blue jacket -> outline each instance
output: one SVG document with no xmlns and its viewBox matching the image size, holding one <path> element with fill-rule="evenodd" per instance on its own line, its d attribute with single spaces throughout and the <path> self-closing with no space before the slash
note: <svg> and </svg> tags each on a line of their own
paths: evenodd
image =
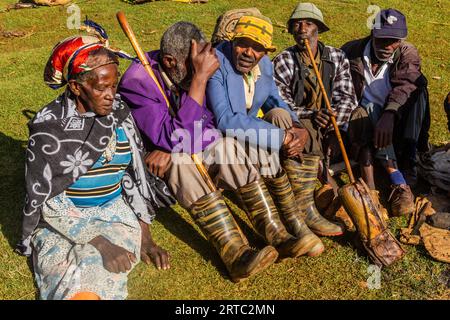
<svg viewBox="0 0 450 320">
<path fill-rule="evenodd" d="M 282 145 L 284 137 L 284 130 L 277 127 L 261 119 L 257 118 L 257 114 L 260 108 L 265 113 L 274 108 L 283 108 L 289 112 L 294 122 L 298 122 L 298 118 L 290 109 L 280 96 L 276 85 L 273 78 L 273 66 L 268 56 L 264 56 L 259 63 L 261 74 L 255 85 L 255 93 L 251 109 L 247 113 L 243 80 L 242 75 L 236 71 L 232 63 L 232 46 L 231 42 L 223 42 L 217 48 L 217 55 L 220 63 L 220 67 L 208 82 L 206 93 L 208 107 L 213 111 L 218 129 L 230 136 L 241 138 L 245 130 L 252 129 L 253 133 L 247 132 L 246 140 L 250 141 L 253 144 L 263 148 L 269 147 L 273 150 L 279 150 Z M 234 129 L 241 129 L 241 132 L 232 132 Z"/>
</svg>

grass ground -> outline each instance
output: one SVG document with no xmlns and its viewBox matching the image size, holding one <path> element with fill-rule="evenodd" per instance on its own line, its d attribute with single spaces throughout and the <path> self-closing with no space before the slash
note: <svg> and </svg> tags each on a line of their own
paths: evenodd
<svg viewBox="0 0 450 320">
<path fill-rule="evenodd" d="M 351 235 L 341 239 L 323 239 L 327 249 L 320 257 L 289 260 L 273 266 L 266 271 L 240 284 L 233 284 L 227 278 L 225 269 L 218 257 L 184 210 L 176 206 L 159 214 L 152 228 L 156 241 L 170 251 L 172 264 L 170 271 L 157 271 L 154 267 L 141 264 L 132 272 L 129 284 L 129 298 L 134 299 L 450 299 L 450 291 L 444 287 L 444 272 L 449 266 L 432 260 L 422 248 L 408 247 L 406 256 L 402 261 L 381 273 L 381 289 L 371 289 L 367 287 L 369 260 L 350 245 Z M 24 185 L 24 150 L 27 138 L 25 110 L 36 111 L 58 94 L 45 86 L 42 80 L 43 68 L 53 44 L 75 32 L 66 28 L 66 21 L 69 15 L 64 7 L 26 9 L 0 13 L 0 31 L 23 31 L 28 35 L 20 38 L 8 38 L 0 36 L 0 293 L 0 299 L 33 299 L 37 297 L 32 274 L 26 259 L 15 254 L 12 249 L 19 238 Z M 392 1 L 330 1 L 315 0 L 316 4 L 321 8 L 332 31 L 323 35 L 322 40 L 331 45 L 340 46 L 346 41 L 367 35 L 366 21 L 368 5 L 375 4 L 381 7 L 394 7 L 405 13 L 409 24 L 409 41 L 417 46 L 422 57 L 423 71 L 428 78 L 432 112 L 431 143 L 441 144 L 449 140 L 442 103 L 444 97 L 450 90 L 450 77 L 449 50 L 450 32 L 448 21 L 450 0 Z M 132 51 L 115 18 L 116 11 L 123 10 L 142 45 L 147 50 L 156 48 L 163 31 L 175 21 L 184 20 L 195 22 L 209 37 L 214 27 L 216 17 L 227 9 L 256 6 L 277 24 L 284 24 L 297 1 L 293 0 L 236 1 L 211 0 L 206 5 L 187 5 L 168 2 L 158 2 L 137 6 L 128 5 L 118 0 L 74 1 L 81 9 L 81 17 L 87 16 L 104 26 L 109 33 L 112 44 L 125 50 Z M 254 236 L 242 211 L 229 201 L 252 245 L 261 246 L 261 241 Z M 292 44 L 291 37 L 280 28 L 275 27 L 275 44 L 281 49 Z M 407 222 L 402 219 L 393 219 L 390 227 L 396 231 Z M 0 0 L 0 8 L 15 2 L 15 0 Z"/>
</svg>

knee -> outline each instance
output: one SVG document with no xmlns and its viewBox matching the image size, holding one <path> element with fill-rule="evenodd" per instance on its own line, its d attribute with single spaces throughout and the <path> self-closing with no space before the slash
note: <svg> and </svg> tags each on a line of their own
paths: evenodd
<svg viewBox="0 0 450 320">
<path fill-rule="evenodd" d="M 366 110 L 362 107 L 358 107 L 358 108 L 354 110 L 349 121 L 349 126 L 348 130 L 350 138 L 354 140 L 358 140 L 360 138 L 373 130 L 373 126 Z"/>
<path fill-rule="evenodd" d="M 204 162 L 209 165 L 214 165 L 233 164 L 232 159 L 235 159 L 237 155 L 237 147 L 238 143 L 235 138 L 229 137 L 224 137 L 219 139 L 205 155 Z"/>
<path fill-rule="evenodd" d="M 172 167 L 177 167 L 181 165 L 188 165 L 193 164 L 192 158 L 187 154 L 185 153 L 172 153 Z"/>
<path fill-rule="evenodd" d="M 265 114 L 264 119 L 264 120 L 273 124 L 281 128 L 286 129 L 292 127 L 292 119 L 290 113 L 286 110 L 282 108 L 274 108 Z"/>
<path fill-rule="evenodd" d="M 217 146 L 220 149 L 229 149 L 234 148 L 237 142 L 235 138 L 231 137 L 224 137 L 218 141 Z"/>
</svg>

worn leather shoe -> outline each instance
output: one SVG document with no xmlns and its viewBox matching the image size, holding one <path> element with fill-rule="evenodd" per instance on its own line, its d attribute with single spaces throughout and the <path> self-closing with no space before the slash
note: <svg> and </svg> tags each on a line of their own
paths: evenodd
<svg viewBox="0 0 450 320">
<path fill-rule="evenodd" d="M 391 213 L 394 216 L 406 216 L 412 213 L 415 209 L 414 202 L 414 196 L 410 188 L 407 184 L 403 184 L 399 185 L 391 185 L 392 190 L 390 195 L 388 201 L 390 205 Z"/>
</svg>

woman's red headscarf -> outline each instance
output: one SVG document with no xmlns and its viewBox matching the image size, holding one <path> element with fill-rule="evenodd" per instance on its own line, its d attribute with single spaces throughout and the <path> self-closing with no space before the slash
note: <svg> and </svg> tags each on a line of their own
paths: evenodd
<svg viewBox="0 0 450 320">
<path fill-rule="evenodd" d="M 100 62 L 94 65 L 87 65 L 89 53 L 102 47 L 106 48 L 115 54 L 120 57 L 131 59 L 129 55 L 124 52 L 110 48 L 107 35 L 105 31 L 102 27 L 90 20 L 86 20 L 81 28 L 82 29 L 93 35 L 79 36 L 73 36 L 60 41 L 53 49 L 50 57 L 46 65 L 44 73 L 44 80 L 47 85 L 53 89 L 57 89 L 66 85 L 69 80 L 81 73 L 90 71 L 106 64 L 117 63 L 111 60 L 104 62 Z"/>
</svg>

